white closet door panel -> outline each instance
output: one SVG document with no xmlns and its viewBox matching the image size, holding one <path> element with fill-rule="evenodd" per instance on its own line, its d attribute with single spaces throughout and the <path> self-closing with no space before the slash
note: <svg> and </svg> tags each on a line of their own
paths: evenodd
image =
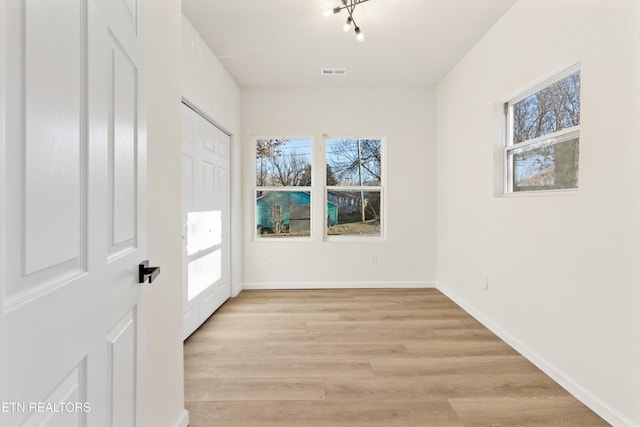
<svg viewBox="0 0 640 427">
<path fill-rule="evenodd" d="M 203 294 L 201 299 L 199 301 L 199 310 L 200 316 L 199 323 L 201 324 L 209 318 L 221 304 L 228 299 L 228 296 L 224 294 L 220 295 L 219 290 L 219 286 L 213 286 L 207 293 Z"/>
<path fill-rule="evenodd" d="M 201 128 L 203 133 L 202 137 L 203 139 L 203 148 L 207 153 L 215 154 L 216 149 L 215 142 L 214 132 L 203 124 L 202 123 Z"/>
<path fill-rule="evenodd" d="M 223 161 L 229 161 L 229 137 L 225 134 L 218 130 L 216 134 L 216 145 L 217 149 L 216 153 L 219 158 Z"/>
<path fill-rule="evenodd" d="M 212 211 L 216 209 L 215 201 L 216 197 L 215 166 L 214 164 L 204 160 L 201 164 L 202 170 L 202 188 L 200 196 L 200 209 L 204 211 Z"/>
<path fill-rule="evenodd" d="M 214 190 L 214 204 L 219 210 L 223 211 L 223 209 L 228 216 L 228 209 L 225 209 L 229 199 L 229 188 L 230 184 L 228 178 L 229 171 L 227 167 L 219 165 L 215 166 L 215 176 L 214 181 L 215 185 Z M 227 231 L 225 228 L 224 232 L 226 235 Z M 227 226 L 229 222 L 227 220 L 226 224 Z"/>
</svg>

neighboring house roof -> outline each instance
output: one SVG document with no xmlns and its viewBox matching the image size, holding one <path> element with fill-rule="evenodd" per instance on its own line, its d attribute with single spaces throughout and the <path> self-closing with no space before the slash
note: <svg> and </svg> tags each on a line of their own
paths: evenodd
<svg viewBox="0 0 640 427">
<path fill-rule="evenodd" d="M 260 196 L 255 199 L 258 201 L 266 199 L 280 199 L 283 195 L 287 193 L 290 195 L 295 196 L 303 200 L 310 200 L 310 194 L 304 191 L 300 191 L 284 192 L 267 190 Z"/>
<path fill-rule="evenodd" d="M 264 199 L 270 199 L 277 198 L 279 192 L 269 191 L 260 196 L 256 198 L 256 201 L 264 201 Z M 294 191 L 289 193 L 300 197 L 300 201 L 304 201 L 308 203 L 310 199 L 310 193 L 303 191 Z M 335 206 L 337 205 L 329 199 L 328 204 Z M 296 206 L 296 204 L 291 204 L 291 206 Z M 299 205 L 305 205 L 303 202 Z"/>
<path fill-rule="evenodd" d="M 330 190 L 328 193 L 328 197 L 331 198 L 336 199 L 340 197 L 356 200 L 360 198 L 360 193 L 358 190 L 356 195 L 354 192 L 350 191 L 349 192 L 343 191 L 338 191 Z"/>
</svg>

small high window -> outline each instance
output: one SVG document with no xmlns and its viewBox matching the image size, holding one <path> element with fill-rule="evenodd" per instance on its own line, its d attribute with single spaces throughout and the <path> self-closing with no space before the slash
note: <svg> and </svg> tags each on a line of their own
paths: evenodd
<svg viewBox="0 0 640 427">
<path fill-rule="evenodd" d="M 507 193 L 534 191 L 567 190 L 578 189 L 580 116 L 580 73 L 579 66 L 575 66 L 570 69 L 539 85 L 505 104 L 506 130 L 505 165 L 505 189 Z"/>
</svg>

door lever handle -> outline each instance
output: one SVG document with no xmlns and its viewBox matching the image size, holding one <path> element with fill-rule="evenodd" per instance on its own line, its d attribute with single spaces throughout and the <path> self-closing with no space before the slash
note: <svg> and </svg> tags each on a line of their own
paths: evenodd
<svg viewBox="0 0 640 427">
<path fill-rule="evenodd" d="M 160 267 L 149 267 L 149 261 L 145 260 L 139 264 L 139 282 L 137 282 L 141 284 L 146 282 L 147 278 L 149 279 L 149 283 L 152 283 L 155 278 L 160 274 Z"/>
</svg>

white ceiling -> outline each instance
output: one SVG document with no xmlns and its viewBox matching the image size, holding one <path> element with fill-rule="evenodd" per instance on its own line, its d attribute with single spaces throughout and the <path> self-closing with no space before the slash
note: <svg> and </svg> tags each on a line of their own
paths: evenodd
<svg viewBox="0 0 640 427">
<path fill-rule="evenodd" d="M 323 12 L 341 4 L 341 0 L 183 0 L 183 12 L 241 87 L 412 86 L 436 84 L 517 0 L 371 0 L 357 6 L 354 12 L 354 18 L 366 37 L 364 42 L 357 42 L 353 31 L 343 32 L 342 27 L 347 18 L 346 11 L 325 18 Z M 321 68 L 347 68 L 347 75 L 330 77 L 321 75 Z"/>
</svg>

